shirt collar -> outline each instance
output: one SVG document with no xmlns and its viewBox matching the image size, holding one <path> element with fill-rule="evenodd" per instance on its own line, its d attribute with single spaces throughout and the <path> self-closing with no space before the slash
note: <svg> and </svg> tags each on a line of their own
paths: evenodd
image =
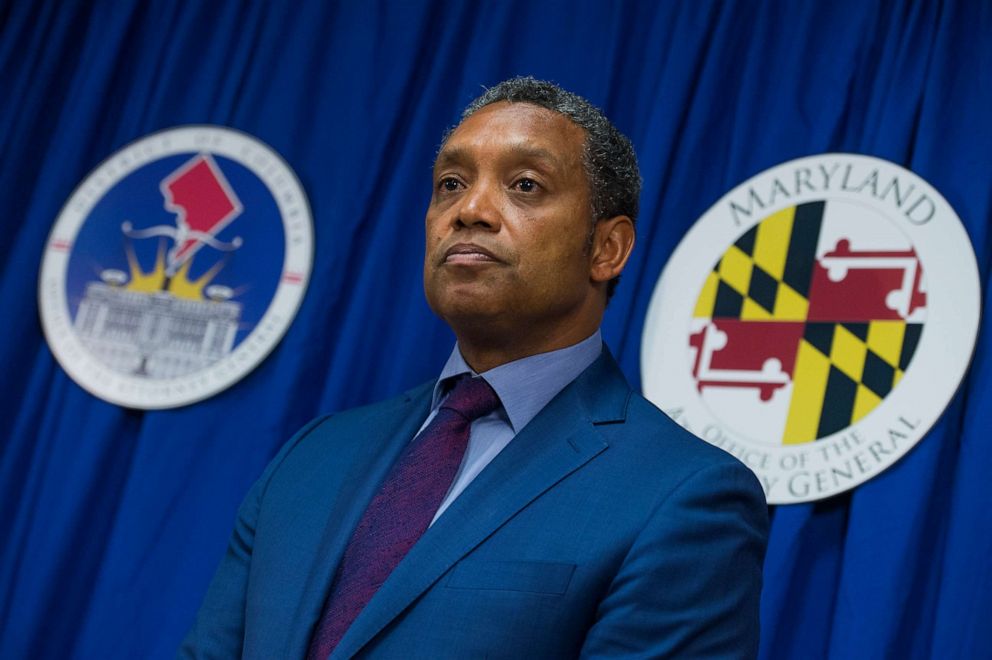
<svg viewBox="0 0 992 660">
<path fill-rule="evenodd" d="M 602 352 L 601 332 L 597 329 L 594 334 L 580 342 L 568 347 L 519 359 L 499 366 L 477 375 L 466 362 L 456 344 L 443 369 L 434 388 L 432 410 L 436 410 L 450 389 L 451 379 L 465 373 L 484 378 L 498 395 L 504 411 L 514 434 L 518 433 L 566 386 L 591 364 Z"/>
</svg>

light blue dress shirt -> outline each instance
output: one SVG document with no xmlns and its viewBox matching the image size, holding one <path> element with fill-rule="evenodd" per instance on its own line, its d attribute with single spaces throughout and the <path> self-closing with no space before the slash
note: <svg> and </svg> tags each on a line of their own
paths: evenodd
<svg viewBox="0 0 992 660">
<path fill-rule="evenodd" d="M 477 374 L 468 366 L 456 344 L 435 385 L 431 411 L 421 430 L 432 420 L 451 387 L 451 379 L 465 373 L 484 378 L 497 394 L 502 405 L 488 415 L 475 420 L 472 424 L 467 449 L 452 485 L 434 517 L 434 522 L 472 481 L 548 403 L 594 361 L 602 352 L 601 332 L 597 330 L 594 334 L 579 343 L 565 348 L 520 359 Z"/>
</svg>

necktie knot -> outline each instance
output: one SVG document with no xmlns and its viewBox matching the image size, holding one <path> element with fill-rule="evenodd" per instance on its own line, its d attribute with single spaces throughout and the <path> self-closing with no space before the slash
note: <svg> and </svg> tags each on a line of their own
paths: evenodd
<svg viewBox="0 0 992 660">
<path fill-rule="evenodd" d="M 500 404 L 499 397 L 493 389 L 483 378 L 463 376 L 457 380 L 452 390 L 440 407 L 453 410 L 471 422 L 494 411 Z"/>
</svg>

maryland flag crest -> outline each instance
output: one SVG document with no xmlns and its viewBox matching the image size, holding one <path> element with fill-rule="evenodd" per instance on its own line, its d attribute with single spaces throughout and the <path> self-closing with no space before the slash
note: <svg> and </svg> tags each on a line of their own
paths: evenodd
<svg viewBox="0 0 992 660">
<path fill-rule="evenodd" d="M 871 412 L 897 385 L 912 357 L 922 331 L 926 312 L 925 276 L 914 249 L 894 228 L 884 236 L 877 228 L 870 234 L 856 223 L 846 222 L 845 205 L 819 201 L 786 208 L 766 218 L 745 233 L 726 250 L 707 277 L 695 305 L 689 341 L 694 375 L 701 396 L 718 416 L 733 419 L 759 414 L 764 427 L 763 438 L 789 444 L 811 442 L 846 428 Z"/>
<path fill-rule="evenodd" d="M 642 343 L 642 376 L 646 395 L 686 429 L 737 456 L 759 475 L 772 504 L 820 499 L 856 486 L 891 465 L 925 434 L 952 397 L 969 362 L 977 331 L 980 287 L 971 242 L 951 207 L 927 182 L 899 166 L 875 158 L 846 154 L 831 154 L 792 161 L 763 172 L 727 194 L 692 227 L 667 264 L 652 297 Z"/>
</svg>

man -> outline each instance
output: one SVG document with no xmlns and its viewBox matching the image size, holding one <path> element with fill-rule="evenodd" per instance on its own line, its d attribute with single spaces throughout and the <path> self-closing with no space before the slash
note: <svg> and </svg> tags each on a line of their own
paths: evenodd
<svg viewBox="0 0 992 660">
<path fill-rule="evenodd" d="M 631 389 L 599 337 L 599 327 L 609 295 L 632 250 L 640 180 L 631 144 L 588 102 L 548 83 L 520 77 L 493 87 L 468 107 L 461 122 L 445 139 L 435 161 L 433 194 L 426 218 L 425 292 L 432 309 L 454 329 L 458 342 L 439 378 L 392 400 L 316 420 L 297 434 L 271 463 L 243 503 L 230 546 L 180 654 L 193 657 L 348 658 L 751 657 L 757 650 L 759 592 L 768 518 L 761 489 L 749 471 L 729 455 L 689 435 Z"/>
</svg>

